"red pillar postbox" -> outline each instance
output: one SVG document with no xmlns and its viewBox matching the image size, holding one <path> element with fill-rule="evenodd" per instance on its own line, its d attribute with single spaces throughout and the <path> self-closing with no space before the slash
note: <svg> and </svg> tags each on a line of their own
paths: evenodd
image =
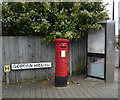
<svg viewBox="0 0 120 100">
<path fill-rule="evenodd" d="M 55 55 L 56 59 L 55 74 L 55 86 L 58 87 L 63 87 L 67 86 L 67 82 L 68 72 L 68 44 L 69 40 L 67 39 L 60 38 L 58 39 L 54 39 L 53 42 L 55 42 L 55 53 L 56 51 Z"/>
</svg>

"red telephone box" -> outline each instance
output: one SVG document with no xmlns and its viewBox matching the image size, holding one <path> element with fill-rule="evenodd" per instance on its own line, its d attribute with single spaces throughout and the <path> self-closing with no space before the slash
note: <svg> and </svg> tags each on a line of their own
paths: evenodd
<svg viewBox="0 0 120 100">
<path fill-rule="evenodd" d="M 68 72 L 68 44 L 69 40 L 67 39 L 60 38 L 58 39 L 54 39 L 53 42 L 55 42 L 55 53 L 56 51 L 55 55 L 56 59 L 55 74 L 55 86 L 58 87 L 63 87 L 67 86 L 67 82 Z"/>
</svg>

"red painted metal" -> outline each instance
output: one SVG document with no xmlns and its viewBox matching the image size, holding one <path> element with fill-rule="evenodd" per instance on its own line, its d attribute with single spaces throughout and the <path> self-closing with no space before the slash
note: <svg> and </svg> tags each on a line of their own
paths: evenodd
<svg viewBox="0 0 120 100">
<path fill-rule="evenodd" d="M 68 44 L 69 40 L 67 39 L 60 38 L 58 39 L 54 39 L 53 42 L 55 42 L 55 54 L 56 56 L 55 55 L 56 61 L 55 72 L 55 76 L 68 76 Z"/>
</svg>

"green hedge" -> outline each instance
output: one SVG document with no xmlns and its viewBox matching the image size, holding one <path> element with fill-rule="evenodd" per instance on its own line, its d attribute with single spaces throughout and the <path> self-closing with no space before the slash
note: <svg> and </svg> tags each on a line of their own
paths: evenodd
<svg viewBox="0 0 120 100">
<path fill-rule="evenodd" d="M 66 38 L 71 40 L 72 39 L 76 39 L 76 40 L 80 38 L 84 35 L 86 30 L 90 28 L 96 29 L 100 29 L 103 27 L 100 25 L 96 23 L 101 20 L 102 20 L 107 16 L 107 12 L 105 10 L 106 5 L 102 5 L 104 4 L 101 2 L 28 2 L 24 3 L 18 2 L 11 2 L 7 3 L 3 3 L 2 6 L 2 35 L 9 36 L 36 36 L 38 35 L 43 37 L 45 41 L 49 42 L 53 40 L 55 38 Z"/>
</svg>

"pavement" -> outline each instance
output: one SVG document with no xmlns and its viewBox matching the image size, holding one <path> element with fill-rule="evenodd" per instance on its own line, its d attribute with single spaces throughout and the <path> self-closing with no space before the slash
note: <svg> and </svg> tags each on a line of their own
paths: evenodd
<svg viewBox="0 0 120 100">
<path fill-rule="evenodd" d="M 118 83 L 120 80 L 119 78 L 118 80 L 118 73 L 120 73 L 120 68 L 115 68 L 114 82 L 112 83 L 107 83 L 103 80 L 96 79 L 92 78 L 85 78 L 81 76 L 72 76 L 68 78 L 68 86 L 66 87 L 54 87 L 54 79 L 52 78 L 47 80 L 39 81 L 29 81 L 22 83 L 18 84 L 4 85 L 0 86 L 1 88 L 2 86 L 2 95 L 1 95 L 3 99 L 4 100 L 5 100 L 8 98 L 11 100 L 19 98 L 27 100 L 32 98 L 37 99 L 38 97 L 38 100 L 41 98 L 45 98 L 50 100 L 51 97 L 51 99 L 56 98 L 62 98 L 66 98 L 65 100 L 68 98 L 72 98 L 76 99 L 83 98 L 92 98 L 92 99 L 89 100 L 93 100 L 93 98 L 97 98 L 101 98 L 102 100 L 106 99 L 105 100 L 111 99 L 112 100 L 119 100 L 116 98 L 120 97 L 118 89 Z M 116 66 L 118 66 L 118 64 L 116 61 Z M 115 55 L 118 56 L 118 54 Z M 118 61 L 118 58 L 117 59 Z"/>
<path fill-rule="evenodd" d="M 78 76 L 69 77 L 68 81 L 69 83 L 70 84 L 66 87 L 54 87 L 54 79 L 52 79 L 41 81 L 37 81 L 27 82 L 19 84 L 5 85 L 2 86 L 2 98 L 26 98 L 25 100 L 31 98 L 114 98 L 118 98 L 118 72 L 120 69 L 118 68 L 116 68 L 115 71 L 115 79 L 113 83 L 106 83 L 102 80 L 90 78 L 86 78 Z M 12 100 L 14 99 L 10 99 Z"/>
</svg>

